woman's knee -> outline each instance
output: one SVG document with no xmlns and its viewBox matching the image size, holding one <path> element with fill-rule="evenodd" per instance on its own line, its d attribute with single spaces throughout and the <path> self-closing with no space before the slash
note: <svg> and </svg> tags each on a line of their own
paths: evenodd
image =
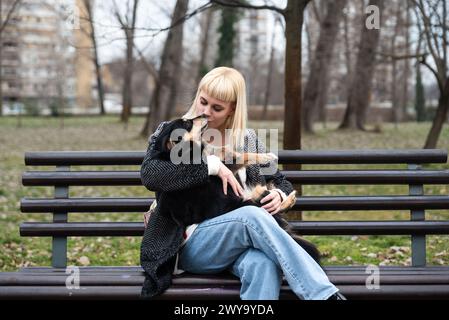
<svg viewBox="0 0 449 320">
<path fill-rule="evenodd" d="M 253 205 L 249 205 L 242 208 L 241 215 L 243 219 L 251 223 L 256 224 L 265 222 L 266 223 L 271 223 L 275 222 L 274 218 L 264 209 Z"/>
<path fill-rule="evenodd" d="M 236 228 L 240 230 L 242 227 L 244 231 L 249 227 L 260 229 L 264 229 L 263 226 L 267 226 L 271 227 L 273 224 L 277 224 L 274 218 L 262 208 L 252 205 L 248 205 L 228 213 L 226 217 L 235 223 L 228 225 L 230 229 L 232 225 L 234 232 Z"/>
</svg>

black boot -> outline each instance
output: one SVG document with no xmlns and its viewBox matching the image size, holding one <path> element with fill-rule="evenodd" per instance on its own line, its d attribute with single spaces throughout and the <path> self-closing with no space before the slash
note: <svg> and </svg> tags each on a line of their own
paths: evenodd
<svg viewBox="0 0 449 320">
<path fill-rule="evenodd" d="M 340 292 L 336 292 L 336 293 L 329 297 L 327 300 L 347 300 L 345 296 L 343 296 Z"/>
</svg>

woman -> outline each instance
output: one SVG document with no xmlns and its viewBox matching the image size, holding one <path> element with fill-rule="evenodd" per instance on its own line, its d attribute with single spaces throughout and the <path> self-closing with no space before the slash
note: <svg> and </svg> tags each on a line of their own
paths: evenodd
<svg viewBox="0 0 449 320">
<path fill-rule="evenodd" d="M 282 280 L 283 273 L 292 290 L 299 298 L 319 300 L 326 299 L 345 300 L 336 287 L 331 283 L 321 268 L 276 222 L 272 216 L 278 212 L 283 198 L 294 190 L 290 182 L 276 169 L 274 174 L 264 175 L 260 165 L 254 164 L 238 172 L 241 180 L 253 184 L 265 181 L 273 183 L 277 187 L 261 200 L 263 207 L 246 206 L 184 229 L 158 210 L 158 205 L 150 216 L 141 247 L 141 264 L 145 272 L 146 277 L 142 290 L 142 297 L 151 297 L 161 293 L 168 288 L 171 282 L 172 274 L 184 271 L 200 274 L 218 273 L 227 269 L 240 278 L 241 284 L 240 299 L 278 299 Z M 191 107 L 184 117 L 191 118 L 200 114 L 206 114 L 208 121 L 208 129 L 218 130 L 221 134 L 222 139 L 216 139 L 210 143 L 219 146 L 229 142 L 238 149 L 250 152 L 265 152 L 265 148 L 257 138 L 254 131 L 246 129 L 247 113 L 245 81 L 237 70 L 225 67 L 220 67 L 212 70 L 202 78 L 198 87 L 197 94 Z M 152 158 L 152 151 L 156 137 L 166 123 L 162 122 L 150 138 L 148 150 L 141 168 L 141 177 L 143 185 L 148 189 L 156 192 L 157 203 L 164 201 L 164 192 L 190 188 L 207 182 L 209 175 L 216 175 L 223 181 L 223 192 L 226 193 L 229 185 L 236 194 L 243 196 L 244 190 L 230 170 L 213 154 L 199 164 L 177 164 Z"/>
</svg>

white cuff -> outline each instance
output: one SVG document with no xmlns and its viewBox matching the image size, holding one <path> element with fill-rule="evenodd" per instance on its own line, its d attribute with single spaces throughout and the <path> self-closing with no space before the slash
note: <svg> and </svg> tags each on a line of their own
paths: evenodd
<svg viewBox="0 0 449 320">
<path fill-rule="evenodd" d="M 208 171 L 208 175 L 217 175 L 219 170 L 221 161 L 219 157 L 215 155 L 208 155 L 207 158 Z"/>
<path fill-rule="evenodd" d="M 287 197 L 287 196 L 281 189 L 275 188 L 277 189 L 271 189 L 274 190 L 280 193 L 282 201 L 284 201 Z"/>
</svg>

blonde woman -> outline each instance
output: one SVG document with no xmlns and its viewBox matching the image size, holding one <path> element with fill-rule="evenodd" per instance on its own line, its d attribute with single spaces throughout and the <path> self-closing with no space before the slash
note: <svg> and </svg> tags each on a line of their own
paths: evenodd
<svg viewBox="0 0 449 320">
<path fill-rule="evenodd" d="M 241 181 L 251 184 L 256 184 L 264 181 L 273 183 L 276 187 L 261 201 L 264 207 L 246 206 L 191 226 L 184 228 L 155 208 L 149 219 L 144 235 L 141 247 L 141 264 L 145 272 L 145 280 L 142 290 L 142 297 L 147 298 L 160 294 L 170 286 L 172 275 L 186 271 L 198 274 L 213 274 L 229 270 L 241 280 L 240 298 L 254 300 L 278 299 L 283 275 L 294 293 L 300 298 L 317 300 L 330 299 L 345 300 L 336 287 L 331 283 L 322 269 L 304 249 L 300 246 L 278 225 L 272 215 L 276 214 L 284 197 L 293 191 L 293 187 L 277 169 L 273 174 L 262 174 L 260 165 L 254 164 L 238 172 Z M 202 114 L 206 114 L 208 121 L 208 130 L 218 130 L 221 138 L 210 142 L 219 147 L 227 143 L 238 149 L 250 152 L 265 152 L 265 148 L 257 138 L 255 132 L 246 128 L 247 122 L 246 88 L 244 78 L 237 70 L 225 67 L 218 67 L 206 74 L 200 82 L 192 105 L 184 117 L 189 118 Z M 222 180 L 224 193 L 231 187 L 234 192 L 242 197 L 245 191 L 232 172 L 214 155 L 209 156 L 201 164 L 177 164 L 152 158 L 153 143 L 166 122 L 162 122 L 150 139 L 147 153 L 141 167 L 141 179 L 144 186 L 148 189 L 156 192 L 157 203 L 164 201 L 164 192 L 186 189 L 206 183 L 210 175 L 216 175 Z"/>
</svg>

